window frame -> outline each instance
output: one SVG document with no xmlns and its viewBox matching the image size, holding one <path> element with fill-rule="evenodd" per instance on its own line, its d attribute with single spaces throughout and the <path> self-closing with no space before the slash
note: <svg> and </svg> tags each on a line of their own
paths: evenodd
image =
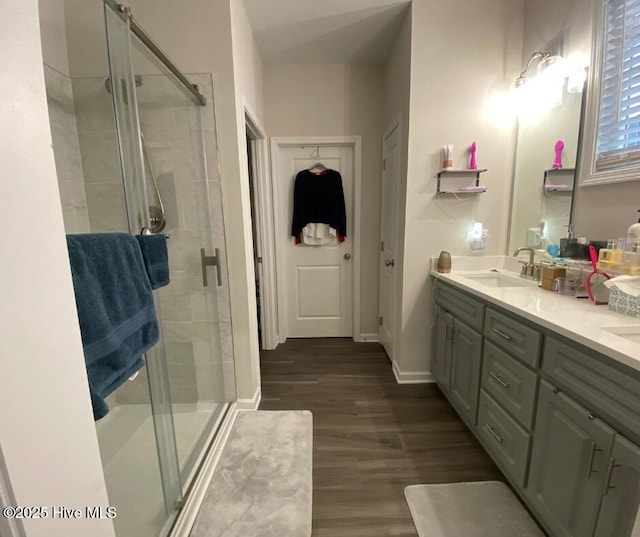
<svg viewBox="0 0 640 537">
<path fill-rule="evenodd" d="M 634 165 L 597 171 L 596 169 L 597 145 L 597 137 L 601 91 L 601 76 L 606 25 L 606 5 L 609 0 L 593 0 L 593 32 L 591 58 L 591 63 L 586 91 L 585 120 L 583 126 L 583 140 L 580 152 L 578 178 L 580 186 L 594 186 L 605 184 L 636 181 L 640 179 L 640 161 Z"/>
</svg>

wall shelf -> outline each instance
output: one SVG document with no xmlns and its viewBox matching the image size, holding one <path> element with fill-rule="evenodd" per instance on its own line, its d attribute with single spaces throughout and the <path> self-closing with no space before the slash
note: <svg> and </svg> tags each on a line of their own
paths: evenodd
<svg viewBox="0 0 640 537">
<path fill-rule="evenodd" d="M 575 168 L 554 168 L 552 169 L 548 169 L 544 171 L 542 190 L 544 194 L 565 195 L 571 195 L 573 192 L 573 187 L 575 175 Z M 571 184 L 556 184 L 548 182 L 552 177 L 557 176 L 567 175 L 571 175 Z"/>
<path fill-rule="evenodd" d="M 486 192 L 487 188 L 484 186 L 480 186 L 479 181 L 481 174 L 487 171 L 487 169 L 451 169 L 447 170 L 440 170 L 437 174 L 437 187 L 436 194 L 476 194 Z M 443 175 L 461 176 L 470 175 L 475 175 L 475 186 L 470 189 L 462 189 L 458 188 L 454 190 L 442 190 L 441 185 L 441 180 Z"/>
</svg>

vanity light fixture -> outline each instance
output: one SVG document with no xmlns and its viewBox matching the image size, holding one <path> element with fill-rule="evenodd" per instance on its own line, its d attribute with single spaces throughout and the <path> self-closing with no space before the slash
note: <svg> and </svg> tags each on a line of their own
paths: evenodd
<svg viewBox="0 0 640 537">
<path fill-rule="evenodd" d="M 529 59 L 525 68 L 516 79 L 513 86 L 515 90 L 517 90 L 525 86 L 529 81 L 527 74 L 531 66 L 532 62 L 536 60 L 540 60 L 540 64 L 544 60 L 552 56 L 550 52 L 534 52 Z"/>
<path fill-rule="evenodd" d="M 555 55 L 550 52 L 537 51 L 532 54 L 523 70 L 513 83 L 511 92 L 511 97 L 515 114 L 524 122 L 533 122 L 543 116 L 546 110 L 562 105 L 564 80 L 566 76 L 566 69 L 565 60 L 559 55 Z M 538 64 L 534 76 L 529 75 L 533 62 L 537 60 Z"/>
</svg>

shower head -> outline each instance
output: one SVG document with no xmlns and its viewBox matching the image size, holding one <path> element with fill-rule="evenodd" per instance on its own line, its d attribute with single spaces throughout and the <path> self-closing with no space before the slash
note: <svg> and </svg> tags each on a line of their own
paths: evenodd
<svg viewBox="0 0 640 537">
<path fill-rule="evenodd" d="M 110 94 L 112 94 L 112 88 L 111 77 L 107 77 L 105 80 L 104 84 L 106 91 Z M 134 78 L 136 87 L 138 87 L 142 86 L 144 82 L 142 76 L 140 75 L 135 75 Z M 125 84 L 124 79 L 122 80 L 123 88 Z"/>
</svg>

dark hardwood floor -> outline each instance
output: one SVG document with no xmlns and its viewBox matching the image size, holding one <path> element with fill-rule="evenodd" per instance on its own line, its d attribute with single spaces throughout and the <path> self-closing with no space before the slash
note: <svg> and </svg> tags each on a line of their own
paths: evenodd
<svg viewBox="0 0 640 537">
<path fill-rule="evenodd" d="M 261 352 L 262 388 L 261 410 L 309 409 L 314 415 L 313 495 L 313 537 L 417 537 L 403 492 L 406 485 L 484 480 L 503 480 L 499 471 L 434 384 L 397 385 L 390 362 L 381 346 L 373 343 L 355 343 L 349 339 L 293 339 L 271 351 Z"/>
</svg>

